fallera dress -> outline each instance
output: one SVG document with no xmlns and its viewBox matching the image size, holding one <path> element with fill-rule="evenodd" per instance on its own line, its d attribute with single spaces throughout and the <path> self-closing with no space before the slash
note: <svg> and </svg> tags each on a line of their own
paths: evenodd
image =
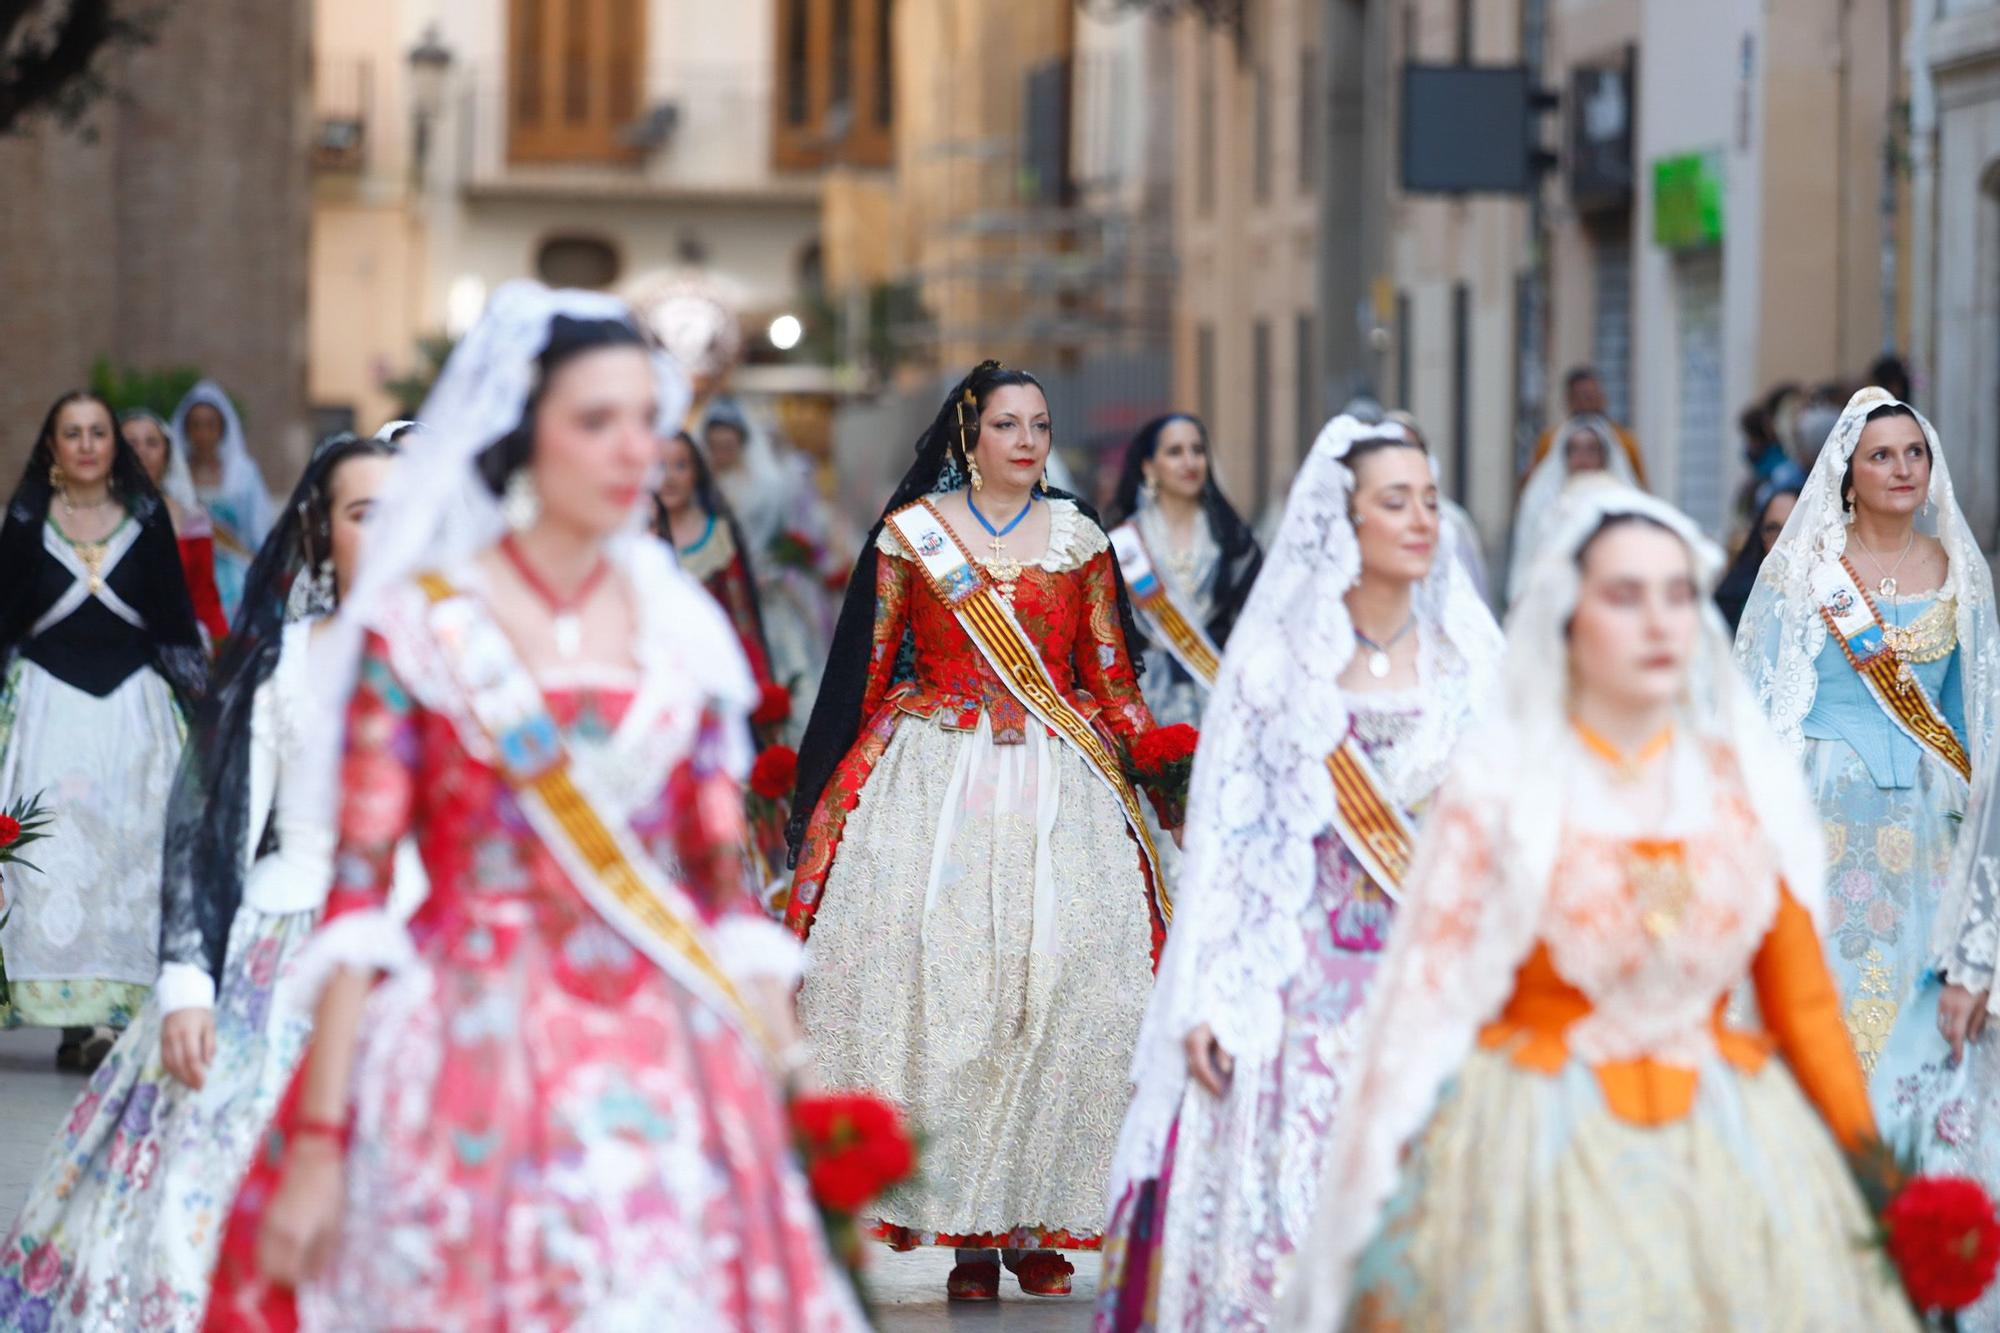
<svg viewBox="0 0 2000 1333">
<path fill-rule="evenodd" d="M 1127 1092 L 1127 1071 L 1166 921 L 1154 896 L 1152 864 L 1135 841 L 1120 800 L 1086 761 L 1024 708 L 923 575 L 889 526 L 876 543 L 878 590 L 873 646 L 859 736 L 827 787 L 806 831 L 786 920 L 811 943 L 799 1008 L 824 1085 L 872 1089 L 900 1103 L 925 1141 L 921 1178 L 880 1201 L 880 1234 L 897 1246 L 1096 1248 L 1106 1183 Z M 1124 646 L 1112 555 L 1104 532 L 1069 500 L 1052 498 L 1047 551 L 1018 574 L 1011 609 L 1061 695 L 1119 750 L 1153 727 Z M 899 679 L 896 666 L 907 633 L 915 672 Z"/>
<path fill-rule="evenodd" d="M 350 707 L 336 871 L 315 958 L 385 970 L 366 1005 L 351 1083 L 352 1129 L 340 1239 L 330 1267 L 296 1294 L 297 1326 L 310 1329 L 403 1328 L 449 1331 L 498 1328 L 845 1330 L 863 1327 L 847 1281 L 832 1267 L 770 1070 L 745 1030 L 644 953 L 579 887 L 526 816 L 433 628 L 425 593 L 410 584 L 390 592 L 376 616 Z M 733 975 L 752 975 L 794 947 L 723 865 L 742 839 L 741 715 L 696 692 L 688 651 L 729 641 L 720 616 L 689 583 L 687 593 L 642 599 L 636 674 L 585 669 L 534 682 L 566 745 L 573 780 L 591 806 L 624 824 L 643 852 L 678 871 L 716 962 Z M 239 1192 L 209 1312 L 209 1329 L 289 1327 L 293 1302 L 255 1277 L 255 1235 L 281 1160 L 297 1084 L 280 1107 L 267 1150 Z M 387 910 L 394 848 L 414 836 L 431 886 L 405 931 Z M 627 566 L 637 586 L 656 588 L 680 576 L 657 562 Z M 481 576 L 469 564 L 451 578 L 477 605 Z"/>
</svg>

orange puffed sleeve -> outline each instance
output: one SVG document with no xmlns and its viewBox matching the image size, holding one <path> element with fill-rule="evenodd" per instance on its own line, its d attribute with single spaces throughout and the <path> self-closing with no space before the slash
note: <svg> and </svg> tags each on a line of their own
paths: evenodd
<svg viewBox="0 0 2000 1333">
<path fill-rule="evenodd" d="M 1843 1147 L 1851 1149 L 1877 1134 L 1864 1077 L 1841 1015 L 1837 991 L 1825 963 L 1819 936 L 1809 915 L 1782 885 L 1779 910 L 1751 968 L 1763 1019 L 1801 1087 Z"/>
</svg>

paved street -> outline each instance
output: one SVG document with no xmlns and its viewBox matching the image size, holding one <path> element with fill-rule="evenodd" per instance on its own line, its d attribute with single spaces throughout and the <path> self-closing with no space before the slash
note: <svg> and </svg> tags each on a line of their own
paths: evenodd
<svg viewBox="0 0 2000 1333">
<path fill-rule="evenodd" d="M 920 1251 L 905 1255 L 876 1251 L 870 1277 L 882 1333 L 917 1333 L 921 1330 L 950 1329 L 979 1330 L 983 1333 L 1067 1333 L 1088 1328 L 1098 1264 L 1095 1255 L 1072 1256 L 1078 1269 L 1075 1295 L 1063 1301 L 1022 1297 L 1011 1277 L 1003 1279 L 1003 1295 L 997 1306 L 949 1308 L 942 1291 L 952 1260 L 949 1252 Z M 53 1032 L 0 1032 L 0 1215 L 11 1223 L 34 1179 L 50 1137 L 84 1083 L 80 1076 L 56 1071 L 52 1062 L 58 1035 Z"/>
</svg>

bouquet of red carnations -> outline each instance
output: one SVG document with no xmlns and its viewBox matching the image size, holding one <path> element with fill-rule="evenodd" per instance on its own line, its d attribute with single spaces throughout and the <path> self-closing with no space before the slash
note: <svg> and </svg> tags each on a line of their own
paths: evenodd
<svg viewBox="0 0 2000 1333">
<path fill-rule="evenodd" d="M 1978 1300 L 2000 1270 L 2000 1219 L 1994 1202 L 1980 1183 L 1968 1177 L 1919 1174 L 1879 1141 L 1853 1155 L 1855 1175 L 1876 1222 L 1872 1243 L 1880 1248 L 1897 1274 L 1914 1308 L 1937 1329 L 1956 1330 L 1958 1312 Z"/>
<path fill-rule="evenodd" d="M 1183 821 L 1199 734 L 1195 727 L 1183 723 L 1155 729 L 1143 735 L 1129 749 L 1126 777 L 1154 797 L 1162 826 L 1171 829 L 1179 827 Z"/>
<path fill-rule="evenodd" d="M 798 757 L 795 749 L 781 744 L 775 744 L 764 749 L 754 761 L 749 775 L 747 805 L 752 824 L 775 817 L 782 821 L 785 806 L 791 796 L 796 780 Z"/>
<path fill-rule="evenodd" d="M 0 926 L 4 926 L 12 911 L 4 887 L 4 866 L 17 865 L 39 872 L 39 868 L 19 854 L 24 847 L 47 837 L 46 829 L 53 816 L 42 804 L 40 793 L 33 797 L 20 798 L 0 813 Z M 11 998 L 6 978 L 4 955 L 0 955 L 0 1003 L 5 1003 Z"/>
<path fill-rule="evenodd" d="M 774 682 L 767 682 L 761 686 L 758 704 L 751 714 L 749 719 L 753 726 L 759 728 L 775 727 L 790 719 L 792 708 L 791 695 L 785 687 Z"/>
<path fill-rule="evenodd" d="M 835 1259 L 848 1269 L 859 1293 L 863 1253 L 860 1214 L 874 1199 L 915 1175 L 919 1150 L 898 1109 L 887 1100 L 868 1092 L 808 1093 L 791 1101 L 791 1119 L 796 1142 Z"/>
</svg>

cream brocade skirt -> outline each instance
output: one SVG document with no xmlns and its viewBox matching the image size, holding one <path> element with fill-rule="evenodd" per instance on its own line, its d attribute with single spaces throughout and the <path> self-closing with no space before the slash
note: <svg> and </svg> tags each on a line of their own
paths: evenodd
<svg viewBox="0 0 2000 1333">
<path fill-rule="evenodd" d="M 1870 1222 L 1839 1149 L 1779 1059 L 1748 1075 L 1714 1059 L 1701 1070 L 1695 1107 L 1685 1119 L 1652 1129 L 1612 1117 L 1590 1070 L 1576 1063 L 1554 1078 L 1515 1067 L 1502 1053 L 1475 1051 L 1408 1154 L 1399 1188 L 1357 1267 L 1346 1327 L 1352 1330 L 1534 1330 L 1538 1333 L 1596 1333 L 1608 1329 L 1690 1333 L 1729 1329 L 1776 1333 L 1886 1333 L 1919 1327 L 1882 1257 L 1863 1248 Z"/>
<path fill-rule="evenodd" d="M 1110 1164 L 1128 1096 L 1129 1066 L 1152 981 L 1149 915 L 1139 857 L 1117 799 L 1075 753 L 1031 724 L 1025 744 L 996 746 L 984 718 L 970 734 L 905 717 L 848 819 L 812 931 L 799 1012 L 826 1087 L 874 1089 L 904 1105 L 924 1142 L 920 1180 L 881 1201 L 878 1218 L 925 1238 L 1020 1233 L 1029 1245 L 1060 1232 L 1091 1238 L 1102 1230 Z"/>
</svg>

